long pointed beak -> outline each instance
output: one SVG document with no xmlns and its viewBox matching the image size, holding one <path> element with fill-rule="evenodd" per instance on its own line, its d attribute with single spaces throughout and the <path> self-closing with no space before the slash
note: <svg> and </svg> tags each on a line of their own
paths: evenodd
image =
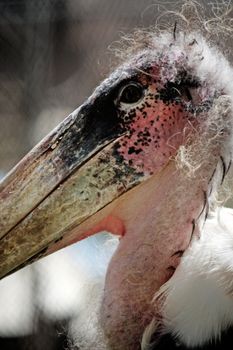
<svg viewBox="0 0 233 350">
<path fill-rule="evenodd" d="M 68 244 L 64 238 L 70 232 L 109 204 L 122 194 L 138 184 L 142 179 L 142 174 L 138 174 L 118 156 L 115 147 L 116 143 L 125 132 L 120 128 L 113 105 L 106 104 L 103 91 L 98 96 L 94 95 L 83 105 L 69 116 L 50 134 L 29 153 L 5 178 L 0 185 L 0 277 L 3 277 L 53 250 L 53 246 L 59 241 L 59 248 Z M 75 239 L 77 241 L 92 233 L 98 232 L 102 227 L 97 225 L 91 232 L 77 232 Z M 121 227 L 117 233 L 122 234 L 124 229 Z M 118 226 L 113 224 L 113 232 Z M 63 238 L 66 243 L 62 243 Z"/>
</svg>

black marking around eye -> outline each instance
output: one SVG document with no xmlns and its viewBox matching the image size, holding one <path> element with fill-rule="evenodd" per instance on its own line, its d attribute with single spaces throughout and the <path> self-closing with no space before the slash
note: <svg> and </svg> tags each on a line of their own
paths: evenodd
<svg viewBox="0 0 233 350">
<path fill-rule="evenodd" d="M 187 101 L 192 101 L 192 97 L 189 88 L 196 88 L 200 86 L 200 83 L 197 78 L 193 78 L 186 73 L 187 72 L 183 72 L 179 74 L 174 82 L 168 81 L 162 89 L 158 90 L 159 96 L 160 99 L 165 103 L 169 102 L 174 101 L 176 104 L 181 103 L 182 96 L 187 96 L 185 97 L 189 100 Z"/>
<path fill-rule="evenodd" d="M 192 101 L 192 96 L 189 89 L 188 88 L 187 86 L 185 89 L 185 93 L 188 100 L 188 101 Z"/>
</svg>

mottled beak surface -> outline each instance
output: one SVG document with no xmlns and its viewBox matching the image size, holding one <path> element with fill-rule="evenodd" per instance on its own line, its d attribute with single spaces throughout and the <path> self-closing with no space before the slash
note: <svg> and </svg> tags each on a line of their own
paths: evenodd
<svg viewBox="0 0 233 350">
<path fill-rule="evenodd" d="M 30 152 L 3 180 L 0 186 L 0 278 L 37 259 L 87 236 L 105 230 L 120 235 L 131 232 L 130 241 L 125 250 L 131 261 L 134 254 L 135 235 L 139 236 L 143 243 L 146 238 L 145 232 L 151 232 L 150 241 L 155 244 L 154 228 L 159 226 L 154 218 L 162 217 L 161 210 L 167 206 L 162 202 L 170 184 L 172 193 L 177 176 L 174 158 L 180 145 L 185 143 L 190 133 L 198 127 L 197 116 L 208 110 L 212 96 L 203 97 L 203 93 L 197 78 L 188 75 L 184 68 L 187 64 L 185 56 L 178 57 L 176 62 L 184 61 L 178 71 L 172 57 L 165 54 L 151 59 L 150 54 L 137 57 L 117 70 L 97 88 L 89 99 L 66 119 L 49 135 Z M 192 219 L 188 218 L 188 230 L 192 231 Z M 159 241 L 161 245 L 168 236 L 167 231 Z M 145 187 L 140 187 L 148 178 L 153 178 Z M 164 76 L 164 67 L 169 67 L 169 74 Z M 173 234 L 172 243 L 176 241 Z M 168 245 L 173 250 L 173 244 Z"/>
<path fill-rule="evenodd" d="M 117 153 L 117 143 L 127 132 L 120 124 L 115 104 L 115 99 L 119 89 L 119 77 L 111 79 L 111 92 L 107 90 L 110 81 L 104 82 L 83 105 L 69 116 L 51 133 L 28 154 L 3 180 L 0 186 L 0 277 L 4 276 L 41 256 L 45 255 L 48 248 L 53 246 L 54 242 L 61 242 L 66 233 L 81 224 L 119 196 L 139 183 L 143 177 L 141 173 L 137 171 L 122 161 L 122 157 Z M 113 231 L 123 234 L 123 228 L 120 223 L 113 219 Z M 78 241 L 85 232 L 74 238 Z M 101 226 L 95 230 L 101 230 Z"/>
</svg>

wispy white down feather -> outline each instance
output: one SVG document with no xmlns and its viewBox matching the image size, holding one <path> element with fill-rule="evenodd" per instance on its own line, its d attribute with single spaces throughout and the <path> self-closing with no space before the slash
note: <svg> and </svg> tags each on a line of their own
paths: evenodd
<svg viewBox="0 0 233 350">
<path fill-rule="evenodd" d="M 185 253 L 174 275 L 161 289 L 158 294 L 164 294 L 165 300 L 163 311 L 163 316 L 164 332 L 172 333 L 179 341 L 190 347 L 199 346 L 207 342 L 216 340 L 221 337 L 221 332 L 233 324 L 233 215 L 233 210 L 224 208 L 218 211 L 210 218 L 206 222 L 201 237 L 194 242 Z"/>
</svg>

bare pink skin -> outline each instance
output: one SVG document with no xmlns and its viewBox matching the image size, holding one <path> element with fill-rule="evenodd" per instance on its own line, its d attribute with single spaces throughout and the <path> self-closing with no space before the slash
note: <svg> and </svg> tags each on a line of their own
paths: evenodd
<svg viewBox="0 0 233 350">
<path fill-rule="evenodd" d="M 172 78 L 174 62 L 167 66 L 170 76 L 162 78 L 157 65 L 149 71 L 152 75 L 139 73 L 137 79 L 145 87 L 145 94 L 140 102 L 132 106 L 118 105 L 122 120 L 122 124 L 126 130 L 125 134 L 114 146 L 114 153 L 123 159 L 123 162 L 148 179 L 123 195 L 65 236 L 62 242 L 52 247 L 54 251 L 60 248 L 59 244 L 63 246 L 89 235 L 105 230 L 121 236 L 120 244 L 109 265 L 105 283 L 104 295 L 100 314 L 101 322 L 108 343 L 111 350 L 135 350 L 140 349 L 141 338 L 144 330 L 156 312 L 151 303 L 154 295 L 159 289 L 171 276 L 179 263 L 182 253 L 188 246 L 193 234 L 197 233 L 194 223 L 203 211 L 204 193 L 208 187 L 208 181 L 214 169 L 215 165 L 208 170 L 204 177 L 206 181 L 195 180 L 189 181 L 183 172 L 177 170 L 174 158 L 180 145 L 184 145 L 194 129 L 199 127 L 198 119 L 189 108 L 191 103 L 184 90 L 180 90 L 178 100 L 166 95 L 163 89 L 168 80 Z M 195 105 L 201 105 L 207 96 L 204 92 L 207 87 L 195 89 Z M 164 66 L 168 63 L 164 57 Z"/>
<path fill-rule="evenodd" d="M 188 137 L 198 125 L 198 121 L 189 110 L 189 102 L 186 95 L 180 90 L 181 102 L 169 101 L 162 97 L 162 92 L 158 73 L 150 80 L 147 91 L 141 103 L 135 107 L 126 109 L 122 106 L 124 117 L 130 116 L 129 127 L 130 135 L 119 142 L 118 153 L 132 166 L 147 175 L 153 175 L 151 179 L 144 183 L 136 190 L 129 193 L 127 199 L 122 197 L 122 203 L 116 206 L 111 214 L 123 219 L 126 234 L 121 240 L 118 248 L 109 265 L 105 283 L 104 297 L 100 314 L 103 328 L 111 350 L 118 350 L 122 349 L 133 350 L 140 349 L 140 344 L 143 332 L 157 312 L 152 305 L 152 299 L 161 286 L 171 277 L 180 261 L 182 254 L 188 246 L 193 234 L 197 232 L 194 224 L 203 210 L 203 193 L 208 189 L 208 180 L 214 168 L 207 169 L 207 180 L 202 182 L 198 179 L 189 182 L 183 173 L 177 170 L 174 158 L 180 145 L 185 144 Z M 204 102 L 200 90 L 196 89 L 196 103 Z M 147 86 L 147 78 L 140 81 Z"/>
<path fill-rule="evenodd" d="M 173 274 L 178 264 L 183 251 L 188 247 L 193 233 L 193 220 L 197 218 L 203 209 L 203 188 L 197 184 L 193 184 L 193 188 L 189 192 L 188 188 L 183 187 L 183 194 L 178 190 L 174 189 L 174 177 L 182 186 L 182 176 L 176 171 L 174 163 L 161 173 L 159 180 L 153 177 L 136 191 L 132 191 L 127 200 L 127 205 L 120 204 L 113 212 L 125 220 L 126 235 L 120 240 L 120 244 L 109 265 L 105 285 L 104 298 L 101 311 L 101 318 L 104 329 L 112 349 L 139 349 L 141 338 L 144 330 L 154 315 L 155 311 L 151 303 L 155 293 Z M 174 208 L 177 204 L 176 199 L 179 194 L 179 208 L 175 208 L 177 216 L 174 221 Z"/>
<path fill-rule="evenodd" d="M 191 113 L 186 110 L 188 103 L 185 95 L 180 92 L 182 98 L 182 102 L 175 101 L 164 101 L 161 97 L 163 91 L 158 68 L 156 67 L 151 70 L 152 77 L 142 75 L 139 80 L 146 90 L 145 95 L 140 103 L 135 106 L 126 107 L 123 105 L 118 106 L 122 111 L 122 117 L 129 132 L 130 133 L 120 140 L 118 150 L 119 154 L 123 157 L 125 162 L 145 175 L 152 175 L 155 173 L 168 162 L 168 160 L 176 154 L 179 145 L 184 144 L 188 134 L 192 129 L 191 124 L 196 124 Z"/>
<path fill-rule="evenodd" d="M 141 111 L 136 109 L 136 117 L 134 122 L 132 123 L 131 128 L 135 131 L 128 140 L 122 140 L 120 144 L 119 152 L 127 162 L 131 161 L 134 167 L 143 172 L 150 175 L 166 164 L 167 160 L 175 154 L 177 149 L 177 145 L 183 143 L 185 139 L 185 135 L 184 128 L 187 123 L 187 118 L 186 114 L 183 114 L 183 108 L 178 105 L 173 106 L 172 114 L 171 111 L 171 107 L 164 105 L 163 101 L 158 101 L 156 106 L 152 105 L 149 107 L 144 108 L 145 118 L 141 118 Z M 142 149 L 141 153 L 133 153 L 129 154 L 128 151 L 130 147 L 134 147 L 136 151 Z M 139 140 L 144 138 L 143 134 L 148 135 L 145 139 L 145 142 L 139 142 Z M 153 157 L 147 155 L 151 155 L 153 153 Z"/>
</svg>

